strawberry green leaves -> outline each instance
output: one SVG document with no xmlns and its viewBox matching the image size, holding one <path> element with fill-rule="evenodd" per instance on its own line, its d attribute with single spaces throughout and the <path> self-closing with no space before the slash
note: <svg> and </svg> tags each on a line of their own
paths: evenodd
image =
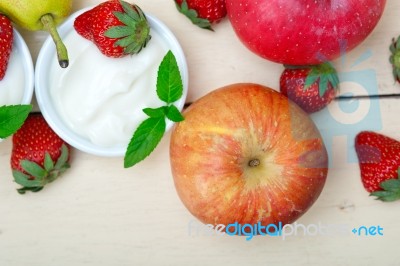
<svg viewBox="0 0 400 266">
<path fill-rule="evenodd" d="M 22 125 L 28 116 L 28 115 L 32 108 L 32 105 L 12 105 L 8 106 L 0 106 L 0 138 L 6 138 L 10 136 L 18 130 Z"/>
<path fill-rule="evenodd" d="M 400 167 L 397 172 L 398 174 L 398 178 L 396 179 L 389 179 L 380 183 L 379 186 L 380 186 L 382 190 L 373 192 L 369 195 L 374 196 L 375 196 L 377 200 L 382 200 L 380 201 L 388 202 L 395 201 L 400 199 Z"/>
<path fill-rule="evenodd" d="M 400 82 L 400 36 L 396 38 L 398 39 L 392 39 L 392 42 L 389 49 L 390 49 L 391 54 L 389 58 L 389 60 L 392 66 L 393 72 L 393 76 L 395 80 L 395 81 Z"/>
<path fill-rule="evenodd" d="M 311 67 L 311 70 L 309 74 L 306 79 L 304 88 L 305 90 L 307 89 L 313 84 L 319 80 L 319 93 L 320 97 L 323 97 L 325 93 L 328 89 L 328 84 L 330 83 L 332 87 L 336 90 L 337 89 L 339 84 L 339 80 L 338 75 L 335 69 L 329 62 L 327 62 L 317 65 Z"/>
<path fill-rule="evenodd" d="M 336 70 L 330 62 L 325 62 L 317 65 L 309 65 L 305 66 L 301 65 L 300 66 L 296 65 L 284 65 L 285 68 L 294 70 L 299 69 L 299 70 L 306 69 L 310 70 L 305 80 L 304 85 L 304 91 L 308 90 L 313 84 L 318 84 L 319 91 L 319 95 L 321 99 L 329 88 L 329 83 L 334 90 L 338 90 L 340 81 L 339 80 L 338 75 Z"/>
<path fill-rule="evenodd" d="M 195 25 L 199 26 L 201 28 L 213 31 L 212 26 L 211 28 L 211 23 L 208 19 L 202 18 L 201 18 L 196 10 L 192 9 L 190 9 L 188 5 L 186 0 L 183 0 L 180 6 L 176 0 L 175 1 L 175 2 L 177 10 L 188 18 L 189 18 L 191 22 Z"/>
<path fill-rule="evenodd" d="M 149 117 L 140 124 L 134 133 L 126 151 L 124 159 L 124 167 L 128 168 L 133 166 L 144 159 L 151 154 L 161 140 L 166 130 L 166 118 L 174 122 L 180 122 L 184 120 L 184 118 L 177 107 L 173 103 L 180 99 L 183 94 L 183 85 L 177 62 L 174 54 L 169 50 L 164 57 L 159 67 L 156 87 L 158 98 L 167 104 L 157 108 L 146 108 L 142 111 Z"/>
<path fill-rule="evenodd" d="M 54 181 L 55 180 L 70 167 L 68 162 L 69 154 L 69 149 L 64 143 L 61 147 L 61 154 L 55 163 L 48 152 L 46 152 L 43 167 L 35 162 L 27 160 L 22 160 L 20 164 L 25 173 L 17 170 L 13 170 L 13 176 L 16 183 L 22 186 L 22 188 L 17 189 L 18 193 L 23 194 L 27 191 L 36 192 L 42 190 L 45 185 Z"/>
<path fill-rule="evenodd" d="M 150 31 L 150 27 L 145 15 L 139 6 L 130 4 L 124 1 L 119 1 L 123 9 L 123 12 L 119 12 L 115 11 L 113 13 L 118 20 L 124 25 L 120 26 L 115 26 L 111 27 L 104 32 L 104 36 L 109 38 L 116 39 L 115 46 L 120 46 L 124 48 L 124 54 L 136 54 L 140 52 L 147 44 L 151 38 Z"/>
</svg>

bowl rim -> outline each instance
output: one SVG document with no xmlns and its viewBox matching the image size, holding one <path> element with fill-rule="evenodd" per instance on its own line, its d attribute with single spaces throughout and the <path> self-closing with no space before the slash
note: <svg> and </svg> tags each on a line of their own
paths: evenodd
<svg viewBox="0 0 400 266">
<path fill-rule="evenodd" d="M 105 147 L 97 146 L 84 137 L 77 134 L 64 123 L 51 102 L 48 87 L 45 83 L 48 81 L 45 78 L 48 73 L 49 62 L 55 55 L 55 48 L 50 35 L 43 44 L 38 55 L 35 68 L 35 92 L 37 101 L 41 112 L 50 127 L 65 141 L 73 147 L 83 152 L 94 155 L 106 157 L 121 157 L 125 155 L 127 146 L 121 146 Z M 179 111 L 183 109 L 187 95 L 189 82 L 188 83 L 189 73 L 185 55 L 183 49 L 175 36 L 169 28 L 160 20 L 146 11 L 145 15 L 152 29 L 157 31 L 169 44 L 170 48 L 174 53 L 181 73 L 183 85 L 183 95 L 175 104 Z M 76 17 L 94 7 L 88 7 L 79 10 L 71 14 L 58 28 L 61 39 L 73 29 L 73 22 Z M 166 132 L 171 129 L 174 123 L 168 119 Z M 48 56 L 51 52 L 54 56 Z"/>
<path fill-rule="evenodd" d="M 35 82 L 34 66 L 31 53 L 24 39 L 17 29 L 13 26 L 13 49 L 17 49 L 21 54 L 21 59 L 24 70 L 24 74 L 25 82 L 23 90 L 23 95 L 21 100 L 19 104 L 32 104 L 32 100 L 34 91 L 34 80 Z M 4 139 L 0 138 L 1 143 Z"/>
<path fill-rule="evenodd" d="M 24 91 L 23 96 L 20 102 L 22 104 L 31 104 L 33 96 L 34 90 L 34 66 L 31 53 L 24 39 L 17 29 L 13 27 L 14 40 L 13 41 L 13 47 L 16 47 L 21 54 L 23 65 L 25 77 Z"/>
</svg>

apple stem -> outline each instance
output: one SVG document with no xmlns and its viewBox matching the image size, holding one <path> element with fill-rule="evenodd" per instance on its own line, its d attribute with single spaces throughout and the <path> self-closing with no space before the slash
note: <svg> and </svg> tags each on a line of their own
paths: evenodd
<svg viewBox="0 0 400 266">
<path fill-rule="evenodd" d="M 256 167 L 260 165 L 260 160 L 258 159 L 253 159 L 249 161 L 248 166 L 251 167 Z"/>
<path fill-rule="evenodd" d="M 53 17 L 51 14 L 46 14 L 41 17 L 41 23 L 42 21 L 44 27 L 49 33 L 53 39 L 54 42 L 56 46 L 57 54 L 59 63 L 62 68 L 64 68 L 68 67 L 69 62 L 67 50 L 58 33 L 56 27 Z"/>
</svg>

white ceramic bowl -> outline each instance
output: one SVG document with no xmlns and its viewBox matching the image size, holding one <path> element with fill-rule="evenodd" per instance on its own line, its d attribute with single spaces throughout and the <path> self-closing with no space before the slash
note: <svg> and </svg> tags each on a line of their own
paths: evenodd
<svg viewBox="0 0 400 266">
<path fill-rule="evenodd" d="M 56 56 L 55 47 L 50 37 L 45 42 L 41 49 L 37 60 L 35 72 L 35 92 L 39 107 L 44 117 L 52 129 L 63 139 L 72 146 L 84 152 L 100 156 L 114 157 L 115 156 L 124 156 L 127 146 L 115 146 L 108 147 L 96 145 L 88 139 L 78 134 L 68 127 L 65 122 L 57 111 L 51 96 L 49 85 L 49 78 L 51 62 L 55 60 Z M 168 45 L 175 56 L 181 73 L 184 88 L 183 95 L 179 101 L 174 104 L 182 111 L 187 94 L 188 86 L 188 69 L 184 53 L 179 43 L 171 31 L 159 20 L 146 12 L 146 16 L 149 22 L 152 31 L 156 31 Z M 71 15 L 58 29 L 61 38 L 67 35 L 70 31 L 74 30 L 73 24 L 76 17 L 90 8 L 86 8 Z M 173 124 L 169 119 L 167 122 L 167 131 L 171 128 Z M 70 55 L 70 61 L 73 60 Z"/>
<path fill-rule="evenodd" d="M 11 53 L 6 75 L 0 82 L 6 84 L 4 88 L 15 88 L 16 84 L 20 85 L 19 88 L 23 88 L 21 100 L 16 100 L 20 97 L 11 97 L 15 100 L 10 100 L 13 102 L 5 102 L 4 104 L 10 105 L 11 104 L 30 104 L 32 99 L 34 88 L 34 70 L 32 58 L 29 49 L 26 44 L 23 38 L 18 31 L 14 27 L 13 32 L 14 36 L 12 53 Z"/>
<path fill-rule="evenodd" d="M 7 82 L 10 86 L 15 86 L 16 79 L 22 79 L 23 81 L 22 88 L 23 86 L 23 91 L 21 100 L 17 102 L 4 102 L 8 105 L 15 104 L 30 104 L 32 100 L 34 89 L 34 70 L 32 58 L 29 49 L 26 44 L 23 38 L 18 31 L 14 27 L 13 32 L 14 37 L 13 42 L 13 48 L 10 60 L 7 71 L 13 71 L 16 69 L 17 73 L 8 72 L 1 82 Z M 4 140 L 0 138 L 0 143 Z M 23 77 L 19 76 L 22 72 Z M 13 60 L 13 62 L 10 61 Z M 13 64 L 13 66 L 10 65 Z"/>
<path fill-rule="evenodd" d="M 17 50 L 21 53 L 23 60 L 23 64 L 25 76 L 25 81 L 24 92 L 23 97 L 21 101 L 21 104 L 30 104 L 32 100 L 34 89 L 34 68 L 32 58 L 29 49 L 26 44 L 24 40 L 18 31 L 14 29 L 14 44 Z"/>
</svg>

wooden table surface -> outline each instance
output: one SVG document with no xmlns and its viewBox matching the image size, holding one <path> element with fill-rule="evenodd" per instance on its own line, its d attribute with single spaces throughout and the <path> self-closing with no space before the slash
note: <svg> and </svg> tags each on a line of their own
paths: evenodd
<svg viewBox="0 0 400 266">
<path fill-rule="evenodd" d="M 329 234 L 305 235 L 301 234 L 284 239 L 277 237 L 257 237 L 247 242 L 243 237 L 219 236 L 209 236 L 190 231 L 191 226 L 198 226 L 197 221 L 185 208 L 176 194 L 169 165 L 169 143 L 170 133 L 166 135 L 153 154 L 143 162 L 130 169 L 123 169 L 123 159 L 98 157 L 73 150 L 72 167 L 62 178 L 51 184 L 39 193 L 17 194 L 9 166 L 11 139 L 0 143 L 0 265 L 10 266 L 95 265 L 275 265 L 400 265 L 399 245 L 400 237 L 400 202 L 390 203 L 377 202 L 361 186 L 358 164 L 349 157 L 343 156 L 343 151 L 351 151 L 353 138 L 349 132 L 331 134 L 329 146 L 331 165 L 326 185 L 319 199 L 307 213 L 297 221 L 303 225 L 324 228 L 347 228 L 345 233 L 334 232 Z M 173 32 L 181 43 L 187 57 L 190 71 L 190 81 L 188 101 L 193 101 L 210 91 L 222 86 L 238 82 L 255 82 L 277 89 L 282 66 L 262 59 L 250 52 L 238 41 L 227 19 L 217 25 L 214 32 L 198 29 L 177 12 L 173 0 L 135 0 L 143 10 L 161 19 Z M 368 73 L 378 94 L 399 93 L 400 86 L 394 83 L 388 58 L 391 39 L 400 34 L 400 1 L 388 0 L 384 16 L 375 30 L 363 44 L 334 62 L 340 74 L 348 79 L 342 85 L 344 91 L 357 87 L 361 93 L 366 89 L 361 73 Z M 351 115 L 334 114 L 342 108 L 339 102 L 333 103 L 328 111 L 337 116 L 333 127 L 348 124 L 351 132 L 351 119 L 364 120 L 364 129 L 372 128 L 400 140 L 399 112 L 400 106 L 396 98 L 360 101 L 358 109 L 353 109 Z M 30 32 L 19 29 L 31 51 L 34 61 L 47 34 L 42 32 Z M 382 228 L 383 235 L 356 236 L 350 230 L 361 226 Z M 72 3 L 74 11 L 103 1 L 100 0 L 83 0 Z M 376 108 L 373 116 L 365 115 L 361 108 Z"/>
</svg>

